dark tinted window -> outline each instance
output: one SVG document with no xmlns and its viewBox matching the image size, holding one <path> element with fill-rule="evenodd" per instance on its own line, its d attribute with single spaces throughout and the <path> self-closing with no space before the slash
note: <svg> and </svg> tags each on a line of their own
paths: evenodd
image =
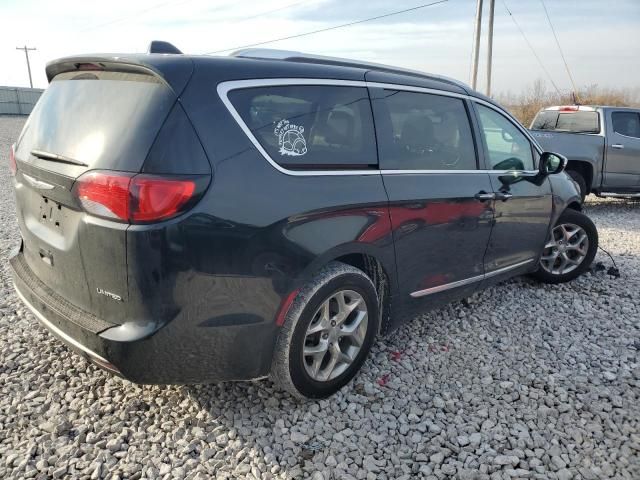
<svg viewBox="0 0 640 480">
<path fill-rule="evenodd" d="M 387 115 L 388 121 L 380 121 L 381 131 L 378 139 L 382 164 L 384 169 L 456 170 L 471 170 L 477 168 L 475 149 L 468 116 L 463 101 L 457 98 L 428 94 L 390 90 L 384 90 L 383 97 L 376 99 L 376 115 Z"/>
<path fill-rule="evenodd" d="M 599 133 L 599 116 L 597 112 L 561 112 L 559 115 L 555 130 L 578 133 Z"/>
<path fill-rule="evenodd" d="M 547 110 L 548 111 L 542 111 L 537 114 L 531 126 L 531 129 L 540 130 L 554 130 L 558 119 L 559 112 Z"/>
<path fill-rule="evenodd" d="M 331 86 L 273 86 L 230 91 L 229 99 L 253 134 L 274 161 L 291 168 L 364 168 L 371 166 L 377 167 L 377 156 L 371 109 L 367 90 L 363 88 Z"/>
<path fill-rule="evenodd" d="M 546 110 L 538 113 L 531 126 L 531 129 L 567 132 L 576 133 L 599 133 L 600 129 L 598 112 L 592 111 L 569 111 L 565 112 L 557 110 Z"/>
<path fill-rule="evenodd" d="M 531 143 L 515 124 L 506 117 L 495 110 L 481 105 L 477 105 L 481 130 L 483 134 L 487 149 L 487 161 L 489 169 L 500 170 L 534 170 L 534 165 Z"/>
<path fill-rule="evenodd" d="M 612 112 L 612 118 L 613 128 L 615 132 L 626 136 L 640 138 L 640 114 L 633 112 Z"/>
<path fill-rule="evenodd" d="M 77 160 L 95 169 L 100 168 L 139 171 L 156 136 L 175 101 L 175 97 L 170 89 L 153 76 L 140 74 L 100 71 L 62 73 L 56 76 L 39 100 L 26 125 L 18 146 L 19 156 L 25 162 L 33 148 Z"/>
</svg>

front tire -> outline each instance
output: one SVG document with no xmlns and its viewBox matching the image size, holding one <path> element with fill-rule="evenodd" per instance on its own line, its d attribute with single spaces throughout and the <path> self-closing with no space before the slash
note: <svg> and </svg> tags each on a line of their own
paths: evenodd
<svg viewBox="0 0 640 480">
<path fill-rule="evenodd" d="M 371 279 L 363 272 L 355 267 L 337 262 L 332 262 L 319 272 L 297 295 L 287 314 L 277 340 L 272 367 L 271 377 L 278 386 L 299 398 L 325 398 L 336 392 L 354 377 L 367 357 L 378 329 L 379 318 L 378 297 Z"/>
<path fill-rule="evenodd" d="M 568 282 L 576 278 L 589 268 L 596 254 L 598 246 L 598 232 L 592 221 L 585 214 L 568 208 L 559 218 L 545 244 L 539 263 L 539 269 L 531 275 L 541 282 L 553 284 Z"/>
<path fill-rule="evenodd" d="M 583 203 L 585 199 L 587 194 L 587 184 L 583 174 L 575 170 L 567 170 L 567 174 L 578 184 L 580 195 Z"/>
</svg>

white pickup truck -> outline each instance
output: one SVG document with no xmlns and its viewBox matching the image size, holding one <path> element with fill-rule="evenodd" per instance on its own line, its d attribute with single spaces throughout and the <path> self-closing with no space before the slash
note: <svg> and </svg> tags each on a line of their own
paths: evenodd
<svg viewBox="0 0 640 480">
<path fill-rule="evenodd" d="M 605 197 L 640 197 L 640 110 L 622 107 L 592 106 L 572 106 L 549 106 L 537 114 L 530 128 L 533 135 L 545 150 L 560 153 L 568 158 L 569 162 L 566 170 L 579 185 L 583 197 L 590 193 Z"/>
</svg>

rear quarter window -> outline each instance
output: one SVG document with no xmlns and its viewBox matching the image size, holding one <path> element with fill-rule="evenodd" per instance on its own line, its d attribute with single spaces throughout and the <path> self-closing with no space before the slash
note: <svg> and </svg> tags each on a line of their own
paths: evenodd
<svg viewBox="0 0 640 480">
<path fill-rule="evenodd" d="M 273 161 L 287 168 L 296 169 L 360 169 L 377 166 L 377 157 L 372 115 L 368 94 L 366 88 L 352 87 L 306 85 L 302 86 L 273 86 L 233 90 L 228 93 L 229 100 L 253 135 Z"/>
</svg>

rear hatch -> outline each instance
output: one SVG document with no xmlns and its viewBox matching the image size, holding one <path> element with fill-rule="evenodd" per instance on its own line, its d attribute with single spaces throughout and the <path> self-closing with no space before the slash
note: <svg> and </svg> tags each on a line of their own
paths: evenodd
<svg viewBox="0 0 640 480">
<path fill-rule="evenodd" d="M 84 62 L 63 61 L 47 66 L 51 82 L 31 114 L 16 144 L 15 157 L 17 162 L 16 193 L 19 224 L 23 240 L 24 260 L 36 277 L 50 289 L 76 306 L 112 323 L 123 323 L 122 313 L 115 305 L 126 301 L 128 296 L 127 279 L 126 222 L 119 223 L 88 214 L 81 209 L 72 189 L 77 178 L 89 171 L 141 172 L 153 144 L 170 112 L 178 106 L 176 92 L 162 76 L 149 68 L 108 62 Z"/>
</svg>

